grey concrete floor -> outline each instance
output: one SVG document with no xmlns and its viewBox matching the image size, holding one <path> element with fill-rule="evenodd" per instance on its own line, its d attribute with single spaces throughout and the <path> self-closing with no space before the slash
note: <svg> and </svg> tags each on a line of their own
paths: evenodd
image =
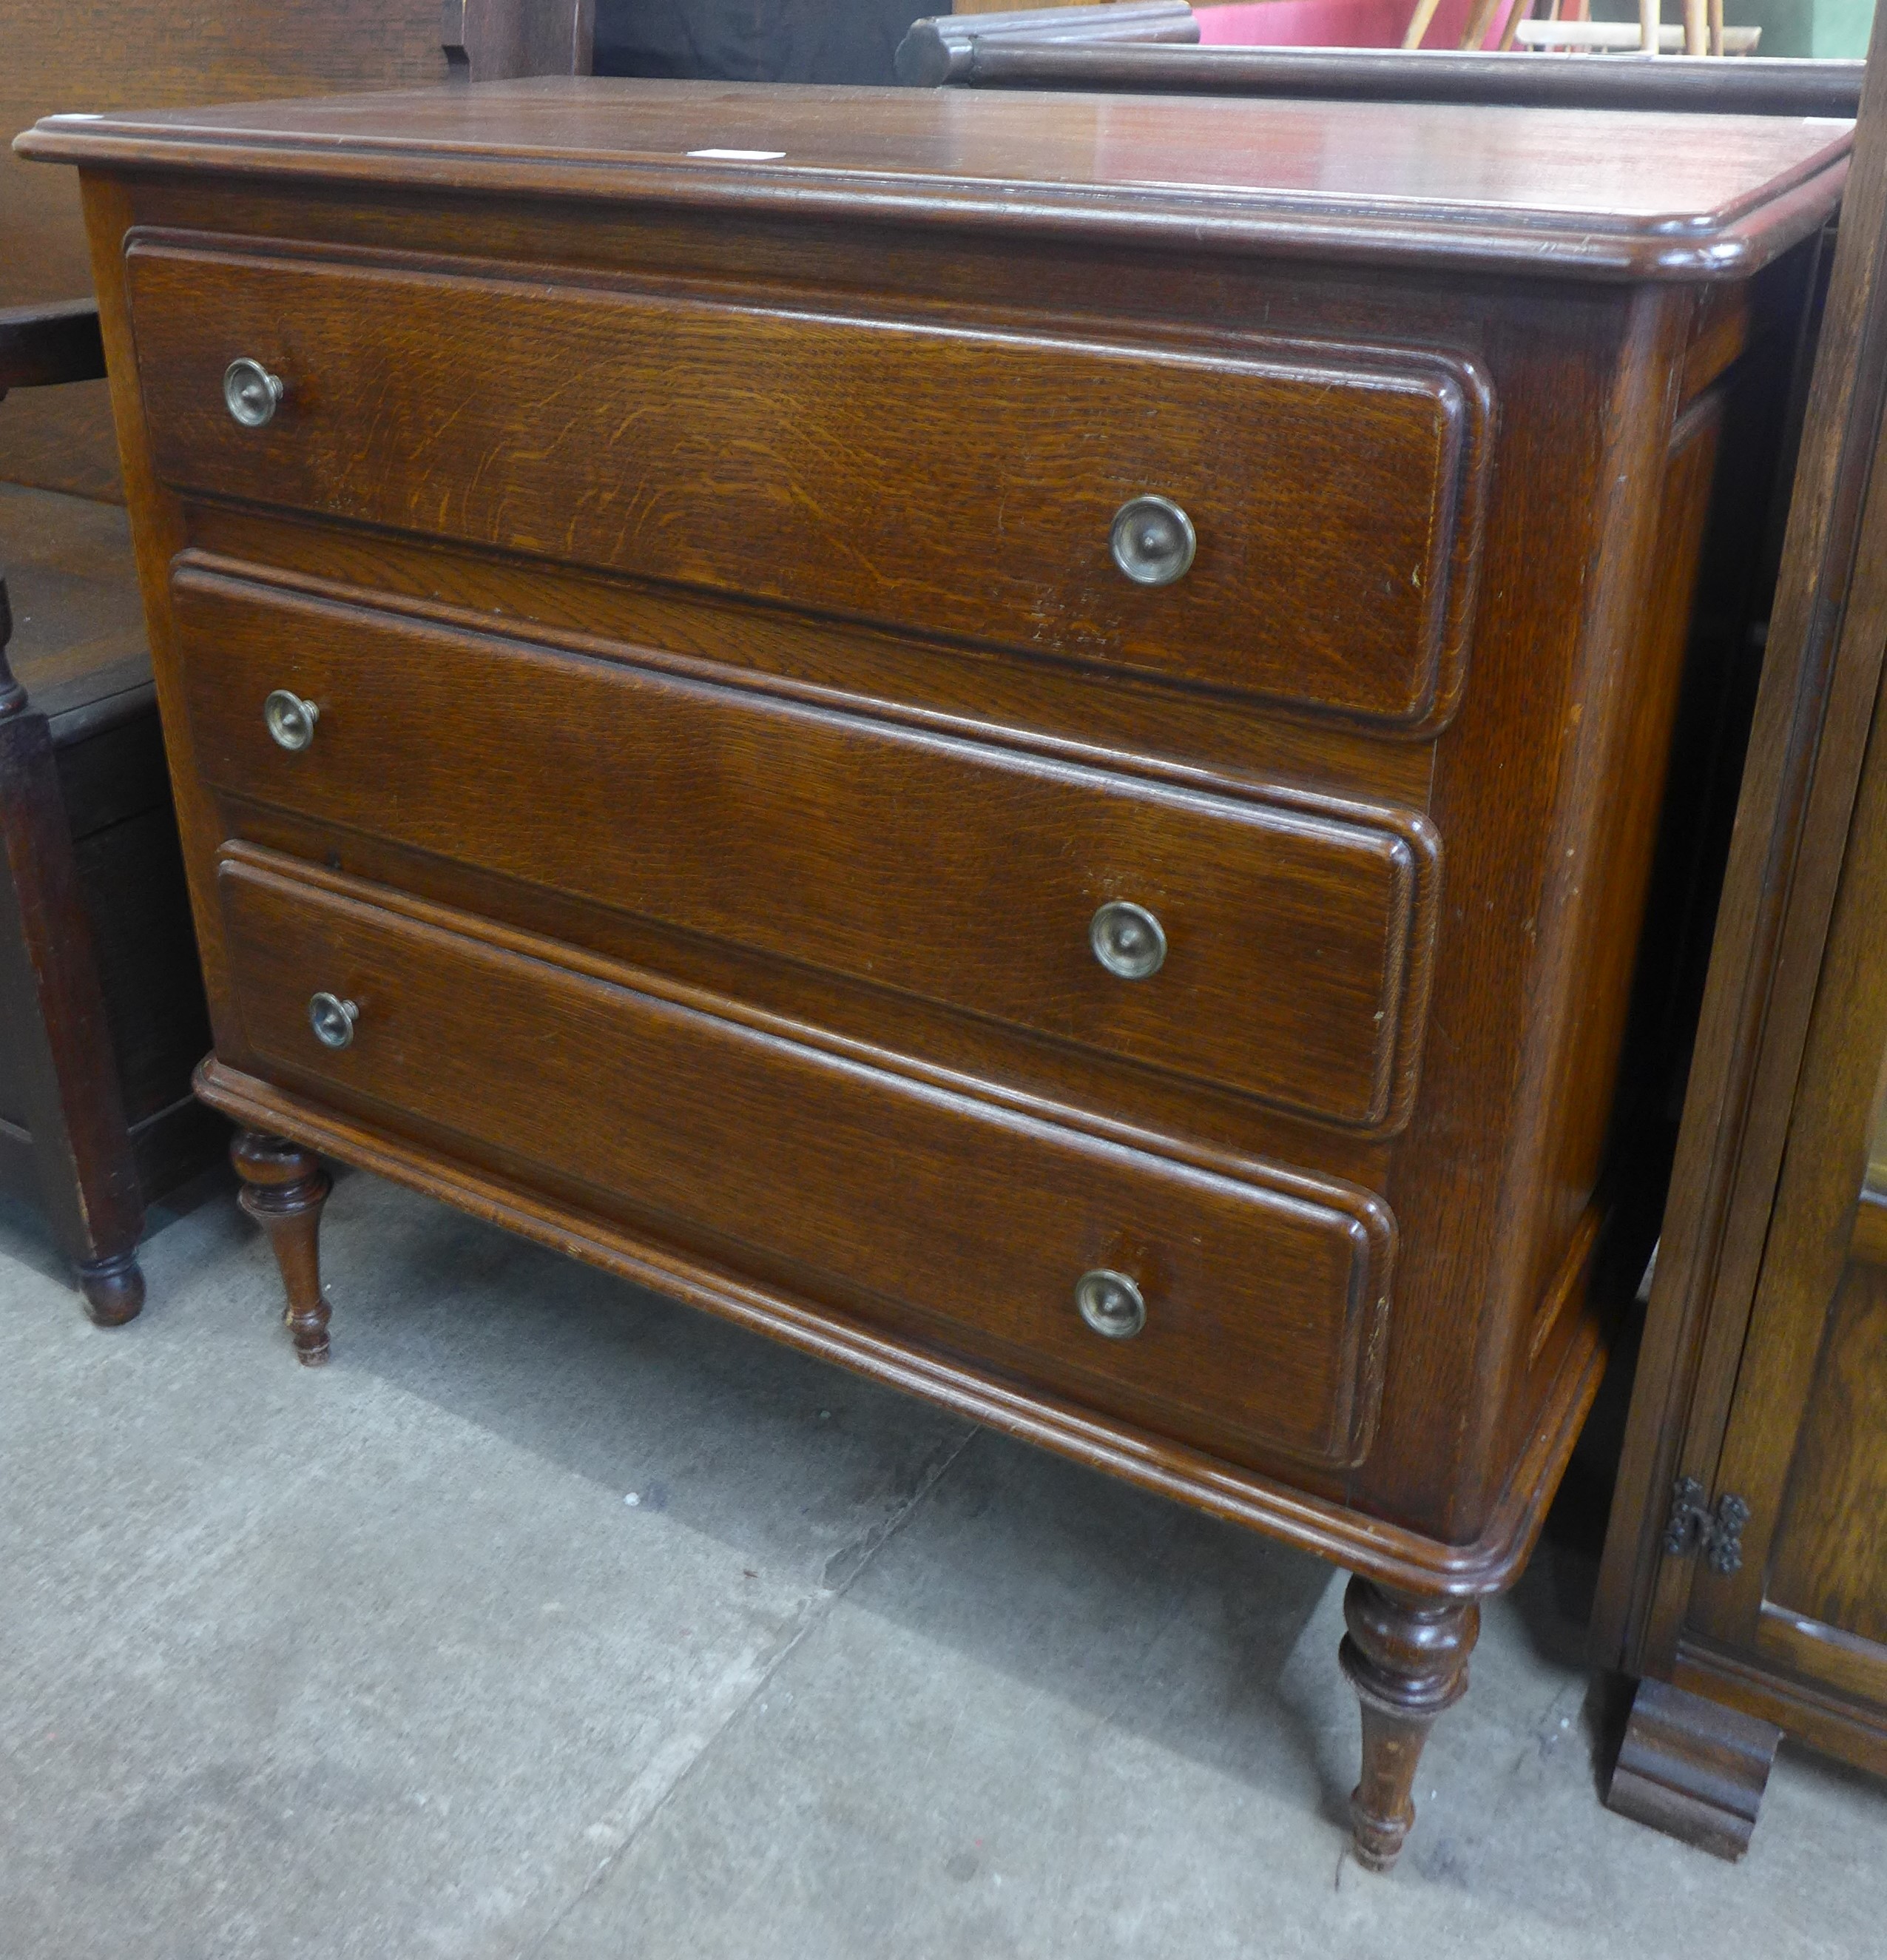
<svg viewBox="0 0 1887 1960">
<path fill-rule="evenodd" d="M 30 1220 L 0 1215 L 0 1946 L 8 1960 L 663 1957 L 747 1960 L 1142 1956 L 1859 1956 L 1887 1954 L 1887 1787 L 1784 1749 L 1750 1858 L 1733 1869 L 1607 1814 L 1595 1795 L 1593 1699 L 1579 1659 L 1590 1558 L 1549 1542 L 1517 1594 L 1488 1611 L 1469 1700 L 1441 1724 L 1424 1764 L 1417 1829 L 1396 1875 L 1372 1879 L 1341 1856 L 1356 1717 L 1336 1666 L 1342 1580 L 1324 1566 L 949 1419 L 356 1175 L 340 1181 L 324 1232 L 336 1351 L 323 1372 L 291 1361 L 268 1252 L 222 1192 L 152 1239 L 145 1316 L 116 1333 L 91 1328 Z"/>
</svg>

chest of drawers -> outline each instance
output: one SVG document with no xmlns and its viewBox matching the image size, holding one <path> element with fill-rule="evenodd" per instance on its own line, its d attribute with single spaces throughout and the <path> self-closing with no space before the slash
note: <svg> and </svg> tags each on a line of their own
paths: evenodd
<svg viewBox="0 0 1887 1960">
<path fill-rule="evenodd" d="M 275 1239 L 302 1360 L 329 1351 L 315 1256 L 323 1152 L 377 1170 L 766 1332 L 1352 1567 L 1344 1663 L 1364 1707 L 1356 1846 L 1377 1866 L 1400 1847 L 1422 1736 L 1463 1687 L 1476 1610 L 1524 1561 L 1605 1359 L 1594 1271 L 1622 1246 L 1646 1169 L 1622 1059 L 1713 484 L 1773 466 L 1777 375 L 1845 167 L 1847 125 L 1498 110 L 561 82 L 40 125 L 27 153 L 80 164 L 216 1040 L 199 1090 L 241 1123 L 246 1201 Z M 1733 625 L 1760 577 L 1712 546 Z"/>
</svg>

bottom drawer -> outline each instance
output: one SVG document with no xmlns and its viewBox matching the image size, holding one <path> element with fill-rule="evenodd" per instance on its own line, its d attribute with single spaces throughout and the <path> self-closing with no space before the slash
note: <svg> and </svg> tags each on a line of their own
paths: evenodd
<svg viewBox="0 0 1887 1960">
<path fill-rule="evenodd" d="M 882 1073 L 559 961 L 559 948 L 449 917 L 376 887 L 244 854 L 220 867 L 227 967 L 248 1054 L 225 1059 L 515 1179 L 538 1174 L 653 1239 L 790 1290 L 803 1300 L 982 1362 L 1101 1411 L 1211 1448 L 1243 1446 L 1340 1465 L 1360 1460 L 1373 1419 L 1394 1229 L 1380 1200 L 1349 1186 L 1281 1171 L 1234 1179 Z M 310 1009 L 317 991 L 352 1007 L 330 1017 L 338 1048 L 317 1039 Z"/>
</svg>

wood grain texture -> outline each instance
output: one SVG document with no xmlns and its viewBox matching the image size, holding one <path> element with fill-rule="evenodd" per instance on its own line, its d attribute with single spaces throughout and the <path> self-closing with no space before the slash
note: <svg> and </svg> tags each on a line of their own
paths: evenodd
<svg viewBox="0 0 1887 1960">
<path fill-rule="evenodd" d="M 78 1271 L 88 1310 L 100 1324 L 118 1325 L 137 1314 L 144 1285 L 134 1258 L 144 1210 L 126 1129 L 108 1021 L 46 718 L 32 708 L 5 660 L 12 622 L 4 581 L 0 581 L 0 1029 L 11 1056 L 7 1069 L 29 1141 L 40 1198 L 55 1236 Z"/>
<path fill-rule="evenodd" d="M 1607 1807 L 1727 1860 L 1738 1860 L 1748 1850 L 1781 1732 L 1774 1725 L 1657 1681 L 1647 1679 L 1637 1688 L 1629 1721 L 1606 1792 Z"/>
<path fill-rule="evenodd" d="M 440 632 L 362 608 L 302 601 L 185 565 L 174 584 L 197 748 L 206 779 L 221 790 L 812 966 L 840 972 L 1371 1128 L 1406 1119 L 1419 1051 L 1440 873 L 1437 839 L 1422 816 L 1299 797 L 1178 788 L 672 678 L 616 662 L 581 661 L 521 641 Z M 1089 921 L 1101 905 L 1124 899 L 1154 910 L 1168 945 L 1158 973 L 1126 982 L 1104 969 L 1089 946 Z M 270 740 L 261 713 L 265 681 L 316 702 L 320 717 L 310 748 L 291 753 Z"/>
<path fill-rule="evenodd" d="M 218 0 L 209 5 L 124 6 L 115 0 L 69 0 L 69 5 L 11 8 L 5 24 L 5 63 L 0 68 L 0 306 L 81 300 L 91 291 L 91 266 L 76 184 L 65 175 L 27 169 L 11 151 L 11 139 L 43 116 L 427 84 L 442 85 L 456 73 L 479 81 L 555 66 L 567 72 L 588 72 L 590 0 L 476 0 L 468 45 L 456 54 L 444 44 L 440 0 Z M 82 399 L 16 397 L 0 417 L 0 472 L 8 480 L 118 501 L 122 497 L 104 391 L 94 389 Z M 560 23 L 570 49 L 558 59 Z"/>
<path fill-rule="evenodd" d="M 983 638 L 1121 670 L 1416 726 L 1444 720 L 1460 687 L 1486 459 L 1485 384 L 1458 363 L 1403 357 L 1371 365 L 1336 349 L 1120 345 L 813 315 L 358 265 L 227 257 L 139 239 L 127 264 L 157 469 L 167 483 L 517 552 Z M 1108 555 L 1115 513 L 1147 492 L 1177 501 L 1196 527 L 1198 555 L 1178 584 L 1154 590 L 1133 584 Z M 238 354 L 280 374 L 286 394 L 267 428 L 244 430 L 224 408 L 221 377 Z"/>
<path fill-rule="evenodd" d="M 1385 1872 L 1394 1865 L 1415 1818 L 1412 1792 L 1422 1751 L 1434 1721 L 1466 1692 L 1468 1659 L 1478 1636 L 1479 1615 L 1475 1602 L 1409 1597 L 1358 1577 L 1347 1587 L 1343 1608 L 1347 1631 L 1339 1652 L 1341 1665 L 1361 1703 L 1363 1739 L 1362 1776 L 1351 1799 L 1353 1855 L 1368 1870 Z"/>
<path fill-rule="evenodd" d="M 44 726 L 64 834 L 35 847 L 68 865 L 103 1010 L 103 1032 L 89 1026 L 81 1064 L 48 1074 L 30 1058 L 39 1042 L 29 1015 L 15 1029 L 16 1058 L 0 1064 L 0 1115 L 17 1128 L 23 1173 L 15 1183 L 83 1252 L 82 1283 L 93 1316 L 116 1323 L 137 1310 L 141 1283 L 130 1255 L 137 1228 L 119 1216 L 110 1251 L 99 1251 L 77 1221 L 112 1201 L 62 1192 L 65 1179 L 101 1161 L 115 1180 L 127 1165 L 144 1204 L 164 1197 L 221 1154 L 220 1124 L 189 1106 L 190 1073 L 210 1042 L 207 1017 L 123 511 L 72 497 L 0 484 L 0 555 L 15 597 L 17 673 Z M 62 1097 L 83 1099 L 100 1064 L 115 1073 L 117 1097 L 126 1134 L 89 1160 L 61 1141 L 66 1127 L 88 1120 L 81 1110 L 49 1114 L 43 1101 L 50 1081 Z M 20 956 L 49 977 L 84 949 L 27 948 Z"/>
<path fill-rule="evenodd" d="M 1790 1475 L 1764 1605 L 1837 1629 L 1853 1642 L 1871 1647 L 1873 1698 L 1887 1701 L 1887 1275 L 1877 1265 L 1850 1263 L 1838 1287 Z"/>
<path fill-rule="evenodd" d="M 1879 701 L 1845 844 L 1760 1273 L 1751 1304 L 1738 1383 L 1726 1420 L 1715 1479 L 1751 1505 L 1741 1571 L 1696 1584 L 1685 1608 L 1685 1626 L 1730 1651 L 1754 1643 L 1765 1605 L 1844 1626 L 1857 1612 L 1865 1629 L 1879 1622 L 1864 1602 L 1878 1596 L 1883 1567 L 1873 1519 L 1827 1518 L 1817 1500 L 1861 1494 L 1879 1473 L 1866 1382 L 1873 1360 L 1869 1287 L 1847 1288 L 1855 1216 L 1870 1156 L 1881 1055 L 1887 1051 L 1887 932 L 1880 896 L 1887 888 L 1887 692 Z M 1887 1701 L 1887 1650 L 1878 1659 L 1879 1698 Z"/>
<path fill-rule="evenodd" d="M 1825 220 L 1842 170 L 1841 131 L 1717 126 L 1628 193 L 1550 117 L 1513 124 L 1504 169 L 1468 186 L 1457 164 L 1500 117 L 1209 112 L 1161 103 L 847 96 L 842 126 L 815 94 L 634 88 L 496 92 L 459 106 L 382 100 L 40 135 L 36 151 L 85 154 L 102 311 L 217 1038 L 202 1093 L 249 1128 L 379 1170 L 812 1351 L 1331 1557 L 1394 1590 L 1358 1841 L 1380 1860 L 1403 1827 L 1415 1729 L 1460 1669 L 1399 1662 L 1523 1560 L 1603 1363 L 1609 1297 L 1594 1280 L 1634 1144 L 1613 1132 L 1626 1017 L 1714 440 L 1733 450 L 1765 301 L 1700 305 L 1692 281 L 1734 280 Z M 1360 379 L 1415 376 L 1498 406 L 1453 480 L 1488 486 L 1448 549 L 1462 657 L 1428 684 L 1384 618 L 1368 524 L 1347 518 L 1278 573 L 1275 610 L 1301 619 L 1283 663 L 1260 584 L 1228 585 L 1174 638 L 1183 669 L 1093 644 L 1094 527 L 1075 492 L 1110 450 L 1170 419 L 1176 448 L 1263 448 L 1239 402 L 1307 359 L 1332 377 L 1323 420 L 1349 428 Z M 1072 1020 L 1039 928 L 1088 908 L 1094 863 L 1113 853 L 1217 943 L 1285 813 L 1321 848 L 1346 830 L 1437 839 L 1445 857 L 1419 1080 L 1398 1131 L 1339 1122 L 1329 1052 L 1269 1056 L 1258 1037 L 1287 1024 L 1266 951 L 1307 1009 L 1358 964 L 1338 880 L 1321 947 L 1300 905 L 1206 1025 Z M 322 362 L 301 364 L 262 444 L 231 445 L 205 325 L 278 269 L 295 305 L 255 308 L 245 324 L 305 320 L 348 393 L 324 436 Z M 982 484 L 1012 451 L 1057 494 L 1038 536 L 992 552 Z M 636 557 L 598 517 L 688 456 L 681 515 Z M 322 717 L 299 759 L 260 749 L 259 698 L 296 660 Z M 1143 1287 L 1147 1331 L 1106 1342 L 1072 1308 L 1073 1278 L 1105 1268 Z M 1343 137 L 1438 145 L 1393 218 L 1378 167 Z M 1384 536 L 1437 533 L 1434 466 L 1382 502 Z M 605 374 L 643 441 L 600 420 L 584 389 L 618 339 L 650 379 Z M 1204 514 L 1305 536 L 1233 479 Z M 660 862 L 637 858 L 615 768 L 646 790 Z M 325 1048 L 307 1020 L 317 988 L 354 1004 L 353 1039 Z M 1018 893 L 986 973 L 951 942 Z M 777 170 L 678 154 L 790 134 Z M 385 289 L 358 309 L 405 348 L 354 352 L 342 299 Z M 671 352 L 676 396 L 720 441 L 700 454 L 659 392 Z M 478 778 L 449 832 L 445 760 Z M 1291 1069 L 1326 1086 L 1289 1109 L 1273 1093 Z M 913 918 L 919 867 L 951 928 Z M 1349 644 L 1374 663 L 1357 686 L 1328 651 Z M 1287 386 L 1264 417 L 1306 429 Z M 1361 447 L 1402 457 L 1391 417 Z M 854 479 L 897 514 L 841 499 Z M 506 508 L 499 468 L 537 504 Z"/>
<path fill-rule="evenodd" d="M 1806 1653 L 1812 1643 L 1788 1641 L 1792 1622 L 1765 1629 L 1767 1651 L 1752 1655 L 1725 1653 L 1697 1637 L 1682 1638 L 1669 1671 L 1673 1684 L 1686 1691 L 1769 1723 L 1804 1744 L 1876 1775 L 1887 1774 L 1887 1724 L 1875 1699 L 1845 1693 L 1825 1680 L 1829 1671 L 1825 1652 L 1815 1653 L 1811 1666 L 1798 1671 L 1790 1662 L 1798 1646 Z"/>
<path fill-rule="evenodd" d="M 1666 1232 L 1671 1270 L 1661 1255 L 1602 1589 L 1600 1637 L 1635 1669 L 1779 1726 L 1867 1768 L 1887 1767 L 1887 1571 L 1877 1520 L 1887 1476 L 1879 1439 L 1887 1376 L 1870 1169 L 1887 1030 L 1887 697 L 1880 687 L 1887 590 L 1879 568 L 1887 512 L 1879 461 L 1887 437 L 1887 291 L 1879 247 L 1887 198 L 1887 108 L 1862 118 L 1853 199 L 1844 211 L 1759 705 Z M 1661 1522 L 1677 1475 L 1747 1508 L 1737 1563 L 1662 1556 Z M 1887 62 L 1887 30 L 1877 22 L 1873 69 Z"/>
<path fill-rule="evenodd" d="M 670 1005 L 628 985 L 548 964 L 554 949 L 472 937 L 474 922 L 400 915 L 337 879 L 307 885 L 256 861 L 229 861 L 221 879 L 246 1057 L 338 1104 L 463 1141 L 489 1163 L 529 1163 L 598 1190 L 604 1208 L 687 1249 L 719 1250 L 835 1290 L 838 1303 L 868 1318 L 926 1323 L 945 1343 L 1027 1367 L 1099 1407 L 1161 1411 L 1183 1440 L 1196 1423 L 1329 1461 L 1353 1460 L 1366 1445 L 1394 1228 L 1380 1201 L 1304 1179 L 1241 1185 L 986 1112 L 965 1099 L 917 1093 Z M 1117 1344 L 1091 1332 L 1073 1309 L 1075 1282 L 1092 1268 L 1128 1272 L 1147 1295 L 1146 1331 Z M 308 1028 L 309 997 L 319 988 L 358 1004 L 358 1032 L 345 1050 L 325 1051 Z M 599 1113 L 580 1132 L 566 1118 L 580 1099 Z M 507 1074 L 517 1093 L 494 1099 L 491 1083 Z"/>
<path fill-rule="evenodd" d="M 88 299 L 69 300 L 0 307 L 0 396 L 9 390 L 97 380 L 104 377 L 103 358 L 95 304 Z"/>
<path fill-rule="evenodd" d="M 330 1180 L 313 1155 L 284 1138 L 244 1130 L 232 1141 L 231 1159 L 243 1182 L 240 1201 L 244 1211 L 265 1230 L 278 1262 L 286 1295 L 284 1317 L 297 1360 L 307 1367 L 326 1364 L 330 1352 L 328 1331 L 330 1311 L 319 1278 L 318 1236 L 321 1211 L 331 1188 Z"/>
<path fill-rule="evenodd" d="M 0 566 L 5 566 L 13 597 L 14 635 L 8 657 L 37 708 L 46 714 L 57 746 L 106 722 L 148 708 L 154 697 L 150 657 L 127 520 L 123 511 L 70 495 L 0 482 Z"/>
<path fill-rule="evenodd" d="M 853 1324 L 772 1284 L 671 1250 L 584 1209 L 579 1195 L 541 1195 L 514 1179 L 488 1174 L 434 1145 L 415 1145 L 383 1126 L 354 1120 L 319 1101 L 250 1076 L 211 1056 L 197 1073 L 198 1093 L 237 1123 L 292 1132 L 307 1147 L 342 1158 L 491 1223 L 905 1392 L 1155 1493 L 1345 1564 L 1394 1587 L 1466 1599 L 1501 1590 L 1514 1581 L 1532 1549 L 1604 1369 L 1606 1346 L 1590 1325 L 1482 1538 L 1451 1546 L 1388 1521 L 1367 1517 L 1317 1491 L 1296 1466 L 1282 1476 L 1240 1470 L 1219 1457 L 1094 1414 L 1079 1405 L 1015 1386 L 994 1372 L 932 1357 L 910 1343 Z"/>
<path fill-rule="evenodd" d="M 1018 659 L 999 648 L 893 633 L 856 622 L 802 617 L 772 606 L 668 589 L 541 563 L 498 559 L 432 541 L 192 501 L 187 506 L 192 562 L 234 577 L 253 578 L 263 567 L 272 585 L 319 600 L 361 603 L 456 630 L 478 632 L 506 623 L 569 652 L 608 659 L 631 646 L 640 663 L 693 680 L 740 679 L 808 705 L 871 711 L 937 733 L 1034 743 L 1104 768 L 1130 758 L 1136 766 L 1291 785 L 1341 799 L 1422 807 L 1429 794 L 1434 750 L 1427 743 L 1384 743 L 1330 717 L 1281 718 L 1250 702 L 1110 673 L 1101 686 L 1093 670 L 1050 658 Z"/>
<path fill-rule="evenodd" d="M 1724 885 L 1647 1333 L 1595 1618 L 1595 1652 L 1632 1670 L 1668 1671 L 1675 1663 L 1695 1575 L 1658 1551 L 1669 1491 L 1680 1474 L 1713 1484 L 1746 1334 L 1878 683 L 1887 605 L 1887 498 L 1876 461 L 1887 432 L 1887 292 L 1879 250 L 1887 220 L 1887 116 L 1858 126 L 1856 170 L 1835 257 L 1737 822 Z M 1875 54 L 1887 59 L 1878 24 Z"/>
<path fill-rule="evenodd" d="M 56 391 L 15 391 L 0 410 L 0 445 L 3 445 L 7 485 L 32 487 L 122 506 L 125 498 L 116 453 L 109 390 L 103 380 L 69 385 Z"/>
<path fill-rule="evenodd" d="M 1183 337 L 1263 317 L 1294 339 L 1453 348 L 1488 374 L 1501 400 L 1483 589 L 1468 686 L 1430 762 L 1420 744 L 1381 745 L 1220 700 L 1206 714 L 1148 688 L 1129 703 L 1056 664 L 801 620 L 751 603 L 681 598 L 513 558 L 477 558 L 381 531 L 292 523 L 237 508 L 154 498 L 167 554 L 195 536 L 238 556 L 288 563 L 310 585 L 373 584 L 427 616 L 478 609 L 549 622 L 588 651 L 625 632 L 655 660 L 724 662 L 921 717 L 945 713 L 1015 742 L 1059 727 L 1149 770 L 1206 756 L 1241 775 L 1351 794 L 1403 784 L 1427 797 L 1446 845 L 1455 934 L 1443 923 L 1420 1104 L 1388 1169 L 1330 1131 L 1202 1096 L 1161 1095 L 1100 1065 L 1061 1071 L 942 1024 L 869 1026 L 866 1046 L 952 1068 L 980 1094 L 1098 1131 L 1115 1125 L 1307 1166 L 1387 1190 L 1405 1225 L 1402 1284 L 1446 1309 L 1396 1324 L 1377 1448 L 1359 1472 L 1319 1492 L 1424 1528 L 1446 1547 L 1445 1570 L 1505 1568 L 1517 1550 L 1496 1529 L 1538 1516 L 1514 1467 L 1582 1392 L 1600 1325 L 1586 1306 L 1561 1313 L 1532 1367 L 1526 1360 L 1542 1292 L 1557 1286 L 1602 1165 L 1574 1162 L 1528 1233 L 1504 1231 L 1518 1125 L 1532 1150 L 1556 1119 L 1516 1062 L 1528 1042 L 1587 1043 L 1607 1017 L 1574 1011 L 1584 969 L 1566 950 L 1603 908 L 1569 912 L 1572 934 L 1543 938 L 1531 923 L 1561 883 L 1609 889 L 1619 865 L 1590 790 L 1599 756 L 1657 753 L 1657 718 L 1631 718 L 1644 661 L 1633 588 L 1647 574 L 1673 401 L 1690 373 L 1690 294 L 1637 304 L 1608 287 L 1377 282 L 1074 244 L 1047 228 L 1023 262 L 1002 238 L 856 230 L 805 211 L 788 227 L 731 218 L 708 226 L 621 200 L 569 207 L 481 200 L 475 221 L 400 197 L 269 186 L 260 179 L 218 187 L 218 229 L 322 247 L 571 266 L 580 285 L 603 274 L 681 279 L 794 312 L 822 293 L 872 291 L 879 308 L 932 323 L 1034 332 L 1047 313 L 1106 339 Z M 245 806 L 246 833 L 424 889 L 444 902 L 524 918 L 515 880 L 500 894 L 420 856 Z M 107 333 L 131 345 L 114 248 L 135 224 L 202 230 L 203 200 L 183 178 L 139 182 L 135 205 L 100 186 L 98 218 Z M 805 1032 L 868 1032 L 862 1010 L 803 970 L 793 994 L 696 953 L 686 978 L 763 1005 Z M 532 929 L 637 962 L 651 956 L 542 893 L 529 899 Z M 196 799 L 189 861 L 200 880 L 227 830 L 186 759 L 179 800 Z M 213 896 L 196 898 L 211 975 L 222 961 Z M 146 454 L 141 403 L 122 400 L 126 453 Z M 1612 1093 L 1601 1061 L 1567 1074 L 1599 1102 Z M 1565 548 L 1537 550 L 1549 522 Z M 167 560 L 151 552 L 147 592 Z"/>
<path fill-rule="evenodd" d="M 1190 250 L 1503 268 L 1609 278 L 1746 278 L 1822 223 L 1846 174 L 1847 128 L 1802 119 L 1723 117 L 1704 126 L 1684 117 L 1409 104 L 1057 97 L 1047 102 L 950 92 L 634 81 L 535 81 L 478 89 L 81 121 L 46 118 L 16 143 L 28 158 L 125 168 L 159 163 L 286 180 L 593 197 L 703 212 L 755 212 L 1132 244 L 1177 233 Z M 729 148 L 779 152 L 779 161 L 735 163 L 690 153 Z"/>
</svg>

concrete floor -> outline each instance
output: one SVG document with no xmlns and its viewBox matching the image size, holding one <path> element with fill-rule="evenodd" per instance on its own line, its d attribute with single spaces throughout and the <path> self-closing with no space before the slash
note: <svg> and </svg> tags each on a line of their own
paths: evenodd
<svg viewBox="0 0 1887 1960">
<path fill-rule="evenodd" d="M 30 1220 L 0 1215 L 0 1945 L 7 1960 L 662 1957 L 764 1960 L 1447 1956 L 1868 1956 L 1887 1952 L 1887 1787 L 1784 1748 L 1750 1858 L 1733 1869 L 1608 1814 L 1595 1796 L 1592 1701 L 1578 1657 L 1590 1558 L 1549 1542 L 1517 1595 L 1488 1611 L 1468 1701 L 1441 1723 L 1423 1767 L 1420 1820 L 1398 1873 L 1374 1879 L 1341 1856 L 1356 1717 L 1336 1666 L 1342 1580 L 1323 1565 L 1011 1444 L 354 1175 L 338 1185 L 325 1232 L 336 1358 L 325 1372 L 293 1364 L 268 1252 L 222 1191 L 150 1242 L 146 1315 L 115 1334 L 89 1328 Z"/>
</svg>

